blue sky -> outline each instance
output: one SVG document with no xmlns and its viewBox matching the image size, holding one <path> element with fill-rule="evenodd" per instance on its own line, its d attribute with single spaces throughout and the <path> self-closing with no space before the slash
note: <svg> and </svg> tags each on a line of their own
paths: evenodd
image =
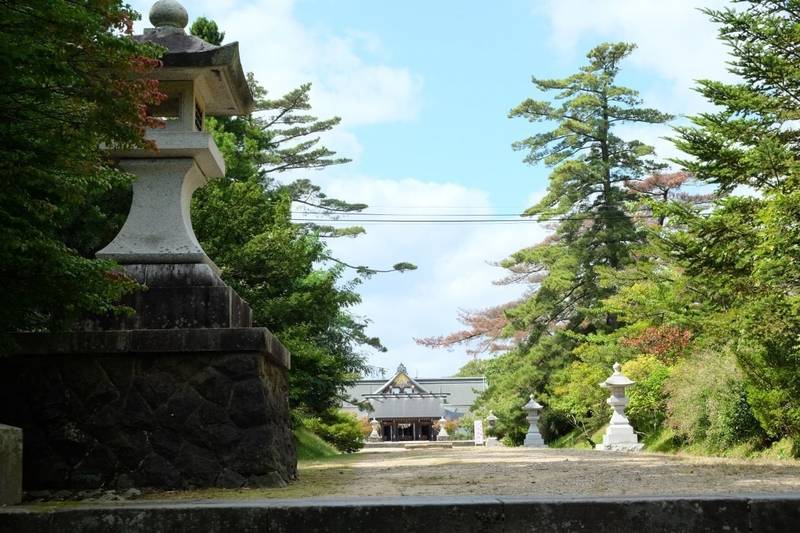
<svg viewBox="0 0 800 533">
<path fill-rule="evenodd" d="M 429 218 L 433 214 L 521 212 L 544 193 L 548 169 L 522 164 L 523 154 L 514 152 L 511 143 L 533 133 L 536 126 L 507 118 L 508 110 L 527 97 L 536 97 L 530 77 L 565 77 L 582 66 L 586 51 L 599 42 L 625 40 L 640 45 L 624 66 L 621 82 L 639 90 L 649 105 L 680 116 L 705 109 L 705 104 L 691 89 L 695 78 L 725 78 L 725 50 L 716 39 L 716 29 L 697 8 L 726 5 L 722 0 L 541 0 L 369 2 L 362 0 L 183 0 L 191 20 L 202 15 L 215 19 L 226 33 L 226 42 L 239 41 L 243 63 L 274 95 L 312 81 L 312 103 L 317 116 L 341 115 L 343 122 L 324 142 L 354 162 L 308 176 L 333 196 L 372 205 L 371 212 L 390 212 Z M 462 350 L 434 351 L 416 345 L 412 339 L 456 331 L 459 309 L 481 309 L 521 295 L 522 287 L 496 287 L 490 282 L 503 272 L 489 263 L 542 239 L 547 231 L 533 224 L 424 225 L 366 224 L 367 236 L 330 243 L 336 256 L 351 263 L 383 267 L 402 260 L 418 264 L 418 271 L 374 277 L 362 286 L 363 303 L 353 311 L 371 319 L 370 333 L 382 337 L 390 352 L 369 354 L 371 364 L 391 370 L 403 361 L 412 373 L 425 377 L 451 375 L 470 358 Z M 670 134 L 667 128 L 628 127 L 621 134 L 654 144 L 665 157 L 677 155 L 663 136 Z M 138 0 L 132 3 L 146 17 L 151 2 Z"/>
</svg>

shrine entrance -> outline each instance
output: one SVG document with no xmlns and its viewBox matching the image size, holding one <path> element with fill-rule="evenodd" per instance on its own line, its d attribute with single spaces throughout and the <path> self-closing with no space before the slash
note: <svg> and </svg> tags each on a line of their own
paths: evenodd
<svg viewBox="0 0 800 533">
<path fill-rule="evenodd" d="M 432 426 L 436 419 L 396 419 L 384 420 L 382 421 L 382 435 L 384 441 L 404 441 L 435 440 L 435 433 Z"/>
</svg>

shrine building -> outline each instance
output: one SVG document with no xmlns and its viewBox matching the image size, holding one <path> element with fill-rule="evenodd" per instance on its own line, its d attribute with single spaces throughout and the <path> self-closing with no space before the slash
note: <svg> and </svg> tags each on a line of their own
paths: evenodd
<svg viewBox="0 0 800 533">
<path fill-rule="evenodd" d="M 448 420 L 456 420 L 469 411 L 478 395 L 487 388 L 485 377 L 415 378 L 411 378 L 404 365 L 400 364 L 395 374 L 389 380 L 377 379 L 360 380 L 347 390 L 347 397 L 352 400 L 344 403 L 342 408 L 359 416 L 374 418 L 380 423 L 383 441 L 436 440 L 435 423 L 443 417 Z M 366 404 L 372 407 L 371 411 L 366 408 Z"/>
</svg>

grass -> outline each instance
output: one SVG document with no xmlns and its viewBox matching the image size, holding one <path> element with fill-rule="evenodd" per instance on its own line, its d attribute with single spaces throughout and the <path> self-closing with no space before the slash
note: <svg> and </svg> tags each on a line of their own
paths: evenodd
<svg viewBox="0 0 800 533">
<path fill-rule="evenodd" d="M 556 439 L 548 444 L 549 447 L 556 448 L 588 449 L 592 448 L 584 436 L 582 431 L 576 429 Z M 602 442 L 602 438 L 606 428 L 605 424 L 589 437 L 596 443 Z"/>
<path fill-rule="evenodd" d="M 301 461 L 307 461 L 324 459 L 341 455 L 337 449 L 307 429 L 300 427 L 293 431 L 295 442 L 297 449 L 297 458 Z"/>
<path fill-rule="evenodd" d="M 786 438 L 774 443 L 769 448 L 763 448 L 756 442 L 744 442 L 733 445 L 721 450 L 705 442 L 686 444 L 669 428 L 664 428 L 657 432 L 649 434 L 639 440 L 645 444 L 644 451 L 651 452 L 673 454 L 682 454 L 696 456 L 711 456 L 744 459 L 764 459 L 791 460 L 795 459 L 792 454 L 793 443 L 791 439 Z M 547 444 L 552 448 L 588 449 L 590 446 L 579 430 L 574 430 Z M 590 436 L 595 443 L 601 443 L 606 426 L 603 426 Z"/>
</svg>

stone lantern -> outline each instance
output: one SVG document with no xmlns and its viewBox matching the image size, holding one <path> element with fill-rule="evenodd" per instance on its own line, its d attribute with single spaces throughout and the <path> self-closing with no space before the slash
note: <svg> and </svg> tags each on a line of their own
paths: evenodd
<svg viewBox="0 0 800 533">
<path fill-rule="evenodd" d="M 638 442 L 638 438 L 624 413 L 628 402 L 625 392 L 626 388 L 635 383 L 621 373 L 621 366 L 617 361 L 613 366 L 613 374 L 599 385 L 610 390 L 610 396 L 606 401 L 611 407 L 613 411 L 610 423 L 605 433 L 601 444 L 596 445 L 596 449 L 603 450 L 628 451 L 640 451 L 644 445 Z"/>
<path fill-rule="evenodd" d="M 544 407 L 535 401 L 534 397 L 531 393 L 529 402 L 522 409 L 527 413 L 526 418 L 529 424 L 529 425 L 524 442 L 525 447 L 541 448 L 546 447 L 538 428 L 538 419 L 540 411 Z"/>
<path fill-rule="evenodd" d="M 372 430 L 368 438 L 368 442 L 379 442 L 383 440 L 379 433 L 380 424 L 374 417 L 370 423 Z"/>
<path fill-rule="evenodd" d="M 204 130 L 204 117 L 209 116 L 245 115 L 252 110 L 254 103 L 239 59 L 238 42 L 217 47 L 185 32 L 189 14 L 176 0 L 159 0 L 151 8 L 150 19 L 154 26 L 134 39 L 159 45 L 166 49 L 162 66 L 148 76 L 158 79 L 160 89 L 167 97 L 161 104 L 149 110 L 150 115 L 163 119 L 164 128 L 147 129 L 146 138 L 153 141 L 157 150 L 128 150 L 111 152 L 120 167 L 136 176 L 133 186 L 133 200 L 127 219 L 117 236 L 96 255 L 100 258 L 111 259 L 121 264 L 128 275 L 152 288 L 160 288 L 168 277 L 181 276 L 186 282 L 183 286 L 214 286 L 219 288 L 207 291 L 211 305 L 220 305 L 214 312 L 225 327 L 237 321 L 236 313 L 249 312 L 245 304 L 218 279 L 219 270 L 202 249 L 193 231 L 190 212 L 191 197 L 195 190 L 205 185 L 209 179 L 224 176 L 225 166 L 222 155 L 209 133 Z M 198 327 L 213 327 L 217 324 L 203 324 L 201 317 L 195 317 Z M 183 326 L 191 324 L 184 315 Z M 167 296 L 161 290 L 158 299 Z"/>
<path fill-rule="evenodd" d="M 449 441 L 450 437 L 445 426 L 447 421 L 443 416 L 438 420 L 438 424 L 439 430 L 437 436 L 437 441 Z"/>
<path fill-rule="evenodd" d="M 491 410 L 490 412 L 486 419 L 488 428 L 493 431 L 495 427 L 497 422 L 498 418 Z"/>
<path fill-rule="evenodd" d="M 25 430 L 26 485 L 33 489 L 83 489 L 95 487 L 143 486 L 170 489 L 210 486 L 229 487 L 284 485 L 296 477 L 296 451 L 292 435 L 288 396 L 289 351 L 265 328 L 252 326 L 250 306 L 220 278 L 219 270 L 201 247 L 193 231 L 190 213 L 191 194 L 210 179 L 226 174 L 222 155 L 204 126 L 205 116 L 246 115 L 254 105 L 240 61 L 237 42 L 217 47 L 185 32 L 189 14 L 176 0 L 158 0 L 149 13 L 153 27 L 133 39 L 163 46 L 162 66 L 147 75 L 158 80 L 167 100 L 148 110 L 151 116 L 162 118 L 165 126 L 144 132 L 158 150 L 119 150 L 110 153 L 120 167 L 136 176 L 129 215 L 116 238 L 96 255 L 118 262 L 122 273 L 147 287 L 125 297 L 121 303 L 134 311 L 130 314 L 87 317 L 73 329 L 56 335 L 38 332 L 18 335 L 14 352 L 0 359 L 0 396 L 15 400 L 0 402 L 0 419 Z M 50 436 L 64 434 L 66 428 L 81 439 L 56 441 Z M 52 375 L 59 375 L 58 386 L 53 388 Z"/>
</svg>

